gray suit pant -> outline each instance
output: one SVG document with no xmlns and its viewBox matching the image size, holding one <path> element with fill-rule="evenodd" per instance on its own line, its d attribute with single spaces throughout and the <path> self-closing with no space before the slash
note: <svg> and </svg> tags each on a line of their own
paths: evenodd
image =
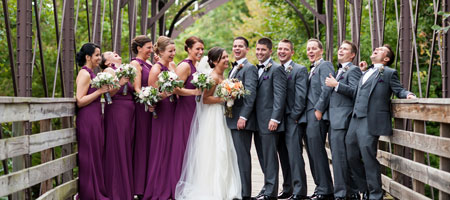
<svg viewBox="0 0 450 200">
<path fill-rule="evenodd" d="M 348 167 L 346 154 L 345 137 L 348 129 L 336 129 L 330 128 L 329 139 L 331 149 L 332 157 L 332 161 L 334 180 L 334 196 L 337 197 L 344 197 L 344 198 L 348 195 L 356 193 L 359 191 L 357 187 L 354 183 L 350 181 L 350 177 L 349 176 L 350 172 Z"/>
<path fill-rule="evenodd" d="M 279 163 L 277 151 L 277 147 L 280 133 L 276 132 L 271 133 L 264 133 L 266 134 L 259 133 L 259 137 L 261 141 L 262 152 L 263 156 L 263 167 L 262 167 L 264 174 L 264 188 L 265 190 L 264 195 L 272 197 L 278 197 L 278 183 Z"/>
<path fill-rule="evenodd" d="M 251 156 L 250 151 L 251 147 L 251 143 L 253 132 L 246 130 L 239 130 L 231 129 L 233 141 L 237 156 L 240 175 L 242 188 L 242 197 L 251 197 Z M 262 153 L 261 142 L 259 138 L 258 134 L 254 134 L 255 138 L 255 145 L 261 167 L 262 169 Z"/>
<path fill-rule="evenodd" d="M 377 154 L 377 147 L 379 136 L 376 136 L 369 134 L 368 127 L 368 122 L 366 117 L 358 118 L 353 117 L 351 120 L 348 132 L 345 140 L 347 151 L 347 157 L 350 168 L 352 181 L 357 185 L 362 187 L 360 191 L 364 191 L 364 185 L 366 184 L 369 194 L 370 199 L 383 199 L 383 195 L 381 179 L 380 166 L 376 156 Z M 364 177 L 366 177 L 367 183 L 365 182 Z"/>
<path fill-rule="evenodd" d="M 307 196 L 307 185 L 306 180 L 305 165 L 303 157 L 303 151 L 302 138 L 304 137 L 305 133 L 304 125 L 296 124 L 294 120 L 289 117 L 286 117 L 286 131 L 280 134 L 278 149 L 282 171 L 283 177 L 283 192 L 287 193 L 291 193 L 295 195 Z"/>
<path fill-rule="evenodd" d="M 325 148 L 326 137 L 328 130 L 328 122 L 323 120 L 318 121 L 315 116 L 314 110 L 307 111 L 306 115 L 307 119 L 306 136 L 306 140 L 305 140 L 307 148 L 311 171 L 313 176 L 314 181 L 316 185 L 315 192 L 318 194 L 324 195 L 333 194 L 333 186 L 329 164 L 327 154 Z"/>
</svg>

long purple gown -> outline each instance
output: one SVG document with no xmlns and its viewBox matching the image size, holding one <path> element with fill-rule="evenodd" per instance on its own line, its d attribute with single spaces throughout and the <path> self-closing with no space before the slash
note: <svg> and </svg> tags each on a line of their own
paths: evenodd
<svg viewBox="0 0 450 200">
<path fill-rule="evenodd" d="M 100 97 L 99 97 L 87 105 L 78 109 L 77 114 L 76 121 L 78 149 L 79 180 L 79 199 L 85 200 L 88 199 L 94 199 L 99 200 L 108 199 L 104 182 L 103 166 L 104 146 L 104 130 Z M 91 80 L 96 77 L 92 70 L 85 66 L 81 67 L 90 73 Z M 89 86 L 87 94 L 88 95 L 96 91 L 96 89 Z"/>
<path fill-rule="evenodd" d="M 176 104 L 175 102 L 170 102 L 169 97 L 167 97 L 156 104 L 155 110 L 158 116 L 157 120 L 153 118 L 152 125 L 150 151 L 150 157 L 148 167 L 148 177 L 144 197 L 145 200 L 153 199 L 151 200 L 166 200 L 174 197 L 171 194 L 171 186 L 169 177 L 170 173 L 169 166 L 170 168 L 170 156 L 172 148 L 173 128 L 174 115 Z M 159 63 L 162 66 L 160 71 L 168 71 L 167 67 Z"/>
<path fill-rule="evenodd" d="M 149 154 L 151 137 L 152 121 L 151 113 L 145 111 L 145 105 L 140 103 L 135 103 L 136 126 L 133 157 L 134 187 L 134 193 L 138 195 L 143 195 L 145 190 L 145 186 L 148 178 L 147 170 L 148 166 Z M 138 58 L 134 58 L 131 60 L 136 60 L 140 65 L 142 69 L 141 72 L 141 87 L 148 87 L 148 78 L 150 70 L 152 66 L 145 61 Z"/>
<path fill-rule="evenodd" d="M 124 86 L 122 86 L 116 94 L 112 98 L 113 104 L 105 104 L 104 118 L 105 128 L 105 136 L 106 140 L 105 144 L 106 148 L 105 153 L 105 184 L 108 195 L 110 199 L 125 200 L 132 200 L 134 195 L 132 162 L 133 150 L 133 143 L 135 123 L 135 105 L 133 99 L 134 88 L 131 83 L 127 82 L 128 87 L 127 96 L 122 94 Z M 111 68 L 115 70 L 116 69 L 113 65 Z"/>
<path fill-rule="evenodd" d="M 175 113 L 172 147 L 171 158 L 170 175 L 169 177 L 171 181 L 171 195 L 174 196 L 175 192 L 176 185 L 180 178 L 184 155 L 186 148 L 187 143 L 189 136 L 192 118 L 195 110 L 196 104 L 195 96 L 180 96 L 177 102 Z M 189 89 L 195 89 L 195 86 L 191 82 L 192 78 L 193 80 L 192 74 L 196 72 L 196 69 L 191 60 L 186 59 L 186 60 L 181 61 L 189 64 L 191 73 L 188 77 L 184 84 L 184 88 Z"/>
</svg>

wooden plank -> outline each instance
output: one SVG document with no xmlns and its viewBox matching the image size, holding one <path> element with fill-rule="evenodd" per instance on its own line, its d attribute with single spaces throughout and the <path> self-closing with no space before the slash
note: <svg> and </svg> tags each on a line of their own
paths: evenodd
<svg viewBox="0 0 450 200">
<path fill-rule="evenodd" d="M 12 193 L 28 188 L 43 181 L 51 178 L 76 167 L 76 158 L 77 154 L 75 153 L 70 155 L 42 164 L 29 168 L 25 169 L 6 175 L 0 177 L 0 196 L 5 196 Z"/>
<path fill-rule="evenodd" d="M 29 121 L 38 121 L 46 119 L 58 118 L 63 117 L 74 116 L 75 114 L 75 104 L 73 103 L 63 103 L 41 104 L 36 104 L 32 103 L 34 104 L 30 104 L 30 108 L 29 113 L 30 117 Z"/>
<path fill-rule="evenodd" d="M 383 189 L 389 193 L 391 195 L 397 199 L 405 199 L 424 200 L 429 200 L 431 199 L 421 194 L 416 192 L 405 186 L 401 185 L 401 184 L 394 181 L 388 177 L 384 175 L 382 175 L 382 179 Z"/>
<path fill-rule="evenodd" d="M 68 155 L 73 153 L 73 144 L 69 143 L 68 143 L 64 145 L 63 144 L 61 151 L 61 155 L 64 156 Z M 62 127 L 64 128 L 68 128 L 73 127 L 73 117 L 63 117 L 62 119 L 61 117 Z M 62 178 L 62 183 L 69 181 L 73 179 L 73 170 L 70 170 L 66 172 L 61 176 L 58 178 Z M 73 129 L 74 133 L 74 135 L 76 134 L 75 129 Z M 76 138 L 72 138 L 74 139 L 74 142 L 76 142 Z"/>
<path fill-rule="evenodd" d="M 446 123 L 441 123 L 440 126 L 440 136 L 443 138 L 450 138 L 450 124 Z M 440 170 L 447 171 L 445 172 L 450 172 L 450 159 L 448 158 L 441 157 L 440 160 Z M 439 199 L 442 200 L 449 200 L 450 198 L 450 196 L 449 191 L 439 191 Z M 447 184 L 450 185 L 449 179 L 447 179 Z"/>
<path fill-rule="evenodd" d="M 78 178 L 75 179 L 58 186 L 44 194 L 35 200 L 54 200 L 67 199 L 71 197 L 77 193 L 78 191 Z"/>
<path fill-rule="evenodd" d="M 378 150 L 378 158 L 381 164 L 391 168 L 405 175 L 420 181 L 433 187 L 446 192 L 450 192 L 450 185 L 448 180 L 450 180 L 450 173 L 445 171 L 444 171 L 419 163 L 413 161 L 390 153 Z"/>
<path fill-rule="evenodd" d="M 22 139 L 16 137 L 20 137 L 29 139 L 25 136 L 23 137 L 21 136 L 25 135 L 26 129 L 25 131 L 27 123 L 23 122 L 16 122 L 12 123 L 12 130 L 14 138 L 13 139 L 11 147 L 14 146 L 20 146 L 24 144 L 19 142 L 14 142 L 14 139 L 20 139 L 18 140 Z M 12 158 L 12 165 L 13 170 L 11 171 L 16 172 L 22 170 L 26 168 L 26 161 L 25 156 L 17 156 Z M 12 198 L 13 200 L 18 199 L 25 199 L 26 196 L 25 191 L 21 191 L 17 190 L 16 193 L 12 194 Z M 6 150 L 11 153 L 9 154 L 16 154 L 14 153 L 20 154 L 18 150 L 18 152 L 13 150 L 11 152 L 8 147 Z M 3 196 L 5 195 L 0 195 Z"/>
<path fill-rule="evenodd" d="M 447 123 L 450 123 L 450 115 L 447 113 L 450 113 L 450 104 L 392 104 L 393 116 L 397 118 L 412 119 L 416 120 L 431 121 Z"/>
<path fill-rule="evenodd" d="M 24 103 L 25 104 L 0 104 L 0 123 L 8 122 L 27 121 L 29 118 L 29 107 L 28 105 Z"/>
<path fill-rule="evenodd" d="M 66 128 L 68 129 L 64 129 L 46 132 L 31 135 L 29 141 L 30 145 L 29 150 L 29 154 L 35 153 L 43 150 L 48 149 L 59 146 L 76 142 L 76 129 L 74 128 Z"/>
<path fill-rule="evenodd" d="M 18 157 L 16 156 L 31 154 L 51 148 L 56 147 L 61 145 L 70 144 L 76 142 L 76 132 L 75 128 L 70 128 L 59 130 L 46 132 L 37 134 L 14 137 L 0 140 L 0 160 L 3 160 L 7 158 Z"/>
<path fill-rule="evenodd" d="M 53 188 L 52 180 L 51 179 L 42 182 L 40 188 L 40 194 L 44 194 L 45 193 Z M 52 160 L 52 149 L 48 149 L 41 151 L 41 163 L 44 163 Z M 40 132 L 50 131 L 51 129 L 51 120 L 42 120 L 44 121 L 40 121 Z"/>
<path fill-rule="evenodd" d="M 416 99 L 393 99 L 391 100 L 392 104 L 430 104 L 438 104 L 449 105 L 450 103 L 450 98 L 418 98 Z"/>
<path fill-rule="evenodd" d="M 381 136 L 379 141 L 391 142 L 391 143 L 400 145 L 426 152 L 440 156 L 450 158 L 450 138 L 439 137 L 432 135 L 428 135 L 407 131 L 397 129 L 393 129 L 393 136 Z"/>
<path fill-rule="evenodd" d="M 424 134 L 425 132 L 425 121 L 415 120 L 414 123 L 414 132 L 418 133 L 419 134 Z M 425 184 L 417 180 L 413 180 L 412 182 L 413 190 L 422 194 L 425 194 Z M 414 158 L 413 158 L 415 162 L 425 164 L 425 154 L 423 151 L 417 150 L 413 150 L 414 154 Z"/>
<path fill-rule="evenodd" d="M 18 103 L 75 103 L 77 99 L 73 98 L 47 98 L 27 97 L 14 97 L 0 96 L 0 104 L 9 104 L 13 103 L 17 104 Z"/>
</svg>

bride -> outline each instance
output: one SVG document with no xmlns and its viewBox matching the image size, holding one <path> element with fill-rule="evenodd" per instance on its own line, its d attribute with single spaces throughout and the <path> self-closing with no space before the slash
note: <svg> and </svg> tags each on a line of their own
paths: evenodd
<svg viewBox="0 0 450 200">
<path fill-rule="evenodd" d="M 228 200 L 241 198 L 241 185 L 237 162 L 237 158 L 232 139 L 230 130 L 227 126 L 224 114 L 224 99 L 218 97 L 214 95 L 216 86 L 204 92 L 202 102 L 198 103 L 196 108 L 191 127 L 190 134 L 185 154 L 184 159 L 181 177 L 176 187 L 175 199 L 180 200 L 187 200 L 191 199 L 202 200 Z M 212 68 L 211 76 L 217 84 L 222 82 L 224 78 L 223 75 L 224 71 L 228 66 L 229 61 L 227 52 L 223 48 L 215 47 L 208 51 L 207 63 L 204 58 L 199 64 L 199 69 L 205 69 Z"/>
</svg>

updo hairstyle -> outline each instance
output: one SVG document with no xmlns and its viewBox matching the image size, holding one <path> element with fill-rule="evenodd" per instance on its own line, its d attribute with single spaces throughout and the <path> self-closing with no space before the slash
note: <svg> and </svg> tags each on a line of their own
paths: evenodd
<svg viewBox="0 0 450 200">
<path fill-rule="evenodd" d="M 77 52 L 76 57 L 76 61 L 79 67 L 86 65 L 86 55 L 91 56 L 92 56 L 97 48 L 101 49 L 100 48 L 100 46 L 96 44 L 92 43 L 86 43 L 81 47 L 79 52 Z"/>
<path fill-rule="evenodd" d="M 218 47 L 214 47 L 210 49 L 208 53 L 208 63 L 212 69 L 213 68 L 215 67 L 215 64 L 212 62 L 220 62 L 222 55 L 225 50 L 226 49 Z"/>
</svg>

